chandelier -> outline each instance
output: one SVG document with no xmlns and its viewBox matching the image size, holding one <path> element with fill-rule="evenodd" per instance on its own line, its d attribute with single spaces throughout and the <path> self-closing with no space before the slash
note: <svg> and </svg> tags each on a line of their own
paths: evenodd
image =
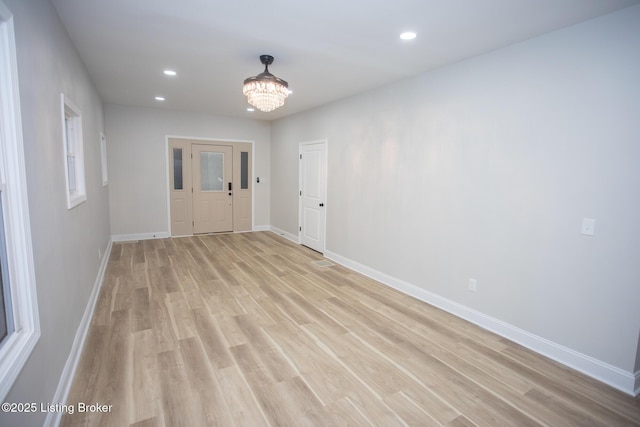
<svg viewBox="0 0 640 427">
<path fill-rule="evenodd" d="M 272 64 L 274 59 L 271 55 L 260 55 L 260 62 L 265 65 L 265 71 L 253 77 L 250 77 L 244 80 L 243 94 L 247 96 L 248 103 L 266 113 L 282 106 L 289 94 L 288 83 L 268 72 L 268 65 Z"/>
</svg>

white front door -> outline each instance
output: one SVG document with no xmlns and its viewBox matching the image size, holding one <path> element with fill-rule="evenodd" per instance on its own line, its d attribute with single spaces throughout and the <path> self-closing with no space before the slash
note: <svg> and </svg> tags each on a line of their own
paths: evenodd
<svg viewBox="0 0 640 427">
<path fill-rule="evenodd" d="M 299 235 L 300 243 L 319 252 L 324 253 L 325 247 L 326 209 L 327 153 L 326 141 L 324 142 L 304 143 L 300 144 L 300 193 L 299 214 L 300 224 Z"/>
<path fill-rule="evenodd" d="M 193 197 L 193 234 L 233 231 L 233 208 L 232 203 L 233 199 L 232 178 L 232 146 L 225 146 L 206 145 L 192 144 Z"/>
</svg>

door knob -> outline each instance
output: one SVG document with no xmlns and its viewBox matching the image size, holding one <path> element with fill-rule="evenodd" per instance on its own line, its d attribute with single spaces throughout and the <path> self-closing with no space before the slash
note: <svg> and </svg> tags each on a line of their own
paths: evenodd
<svg viewBox="0 0 640 427">
<path fill-rule="evenodd" d="M 320 203 L 319 205 L 320 207 L 324 207 L 324 203 Z"/>
</svg>

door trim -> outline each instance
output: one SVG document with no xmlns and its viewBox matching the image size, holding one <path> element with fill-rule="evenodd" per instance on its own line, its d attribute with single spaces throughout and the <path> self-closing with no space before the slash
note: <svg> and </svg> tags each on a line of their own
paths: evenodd
<svg viewBox="0 0 640 427">
<path fill-rule="evenodd" d="M 325 153 L 324 176 L 325 200 L 324 213 L 322 217 L 323 223 L 323 232 L 321 237 L 322 241 L 322 249 L 321 253 L 325 254 L 326 250 L 327 220 L 327 215 L 329 204 L 327 203 L 328 197 L 328 156 L 329 152 L 328 141 L 327 139 L 321 139 L 319 140 L 305 141 L 299 143 L 299 156 L 302 155 L 303 147 L 305 146 L 319 144 L 324 144 Z M 302 225 L 302 212 L 303 208 L 302 199 L 299 195 L 298 212 L 298 225 L 297 240 L 298 244 L 302 244 L 302 234 L 300 228 Z M 299 160 L 299 189 L 302 189 L 302 162 Z"/>
<path fill-rule="evenodd" d="M 226 138 L 197 137 L 169 134 L 165 134 L 165 186 L 166 190 L 165 194 L 167 226 L 167 234 L 171 237 L 179 237 L 171 235 L 171 200 L 170 196 L 171 188 L 171 179 L 170 174 L 171 168 L 170 164 L 171 160 L 169 155 L 170 139 L 183 139 L 196 141 L 205 144 L 218 145 L 227 143 L 232 145 L 235 143 L 246 143 L 251 144 L 251 153 L 252 158 L 251 165 L 251 186 L 252 190 L 251 199 L 251 229 L 255 231 L 255 180 L 255 167 L 256 163 L 255 158 L 255 141 L 251 140 L 232 139 Z"/>
</svg>

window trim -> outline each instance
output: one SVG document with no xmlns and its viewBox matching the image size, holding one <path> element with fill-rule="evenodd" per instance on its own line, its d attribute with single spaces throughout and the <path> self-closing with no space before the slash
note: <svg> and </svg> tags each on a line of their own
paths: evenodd
<svg viewBox="0 0 640 427">
<path fill-rule="evenodd" d="M 67 200 L 67 208 L 72 209 L 87 200 L 85 181 L 85 177 L 82 122 L 81 111 L 61 92 L 61 113 L 63 134 L 62 132 L 62 140 L 65 171 L 65 181 Z M 74 172 L 73 176 L 75 189 L 70 188 L 69 158 L 71 155 L 74 160 L 73 164 Z M 68 121 L 71 121 L 71 129 L 70 131 Z"/>
<path fill-rule="evenodd" d="M 7 337 L 0 348 L 0 401 L 4 400 L 35 346 L 40 336 L 40 329 L 37 299 L 28 203 L 21 117 L 13 14 L 0 0 L 0 122 L 0 183 L 3 187 L 2 207 L 4 216 L 6 245 L 14 325 L 14 332 Z"/>
</svg>

